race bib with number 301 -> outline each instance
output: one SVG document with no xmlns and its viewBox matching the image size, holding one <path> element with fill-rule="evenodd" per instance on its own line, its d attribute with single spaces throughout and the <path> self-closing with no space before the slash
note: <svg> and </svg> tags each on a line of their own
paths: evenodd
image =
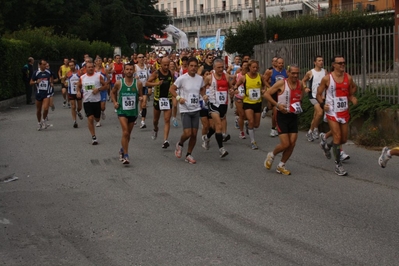
<svg viewBox="0 0 399 266">
<path fill-rule="evenodd" d="M 168 98 L 159 98 L 159 104 L 160 110 L 169 110 L 170 108 L 170 102 Z"/>
<path fill-rule="evenodd" d="M 338 112 L 342 112 L 347 110 L 348 108 L 348 101 L 347 97 L 335 97 L 335 111 Z"/>
<path fill-rule="evenodd" d="M 132 96 L 122 96 L 122 106 L 123 110 L 132 110 L 136 109 L 136 104 L 135 99 L 136 101 L 136 96 L 134 95 Z"/>
</svg>

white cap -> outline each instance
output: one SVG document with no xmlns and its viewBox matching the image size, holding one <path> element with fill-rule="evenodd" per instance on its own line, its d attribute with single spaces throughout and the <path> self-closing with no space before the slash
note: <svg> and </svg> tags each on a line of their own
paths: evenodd
<svg viewBox="0 0 399 266">
<path fill-rule="evenodd" d="M 176 53 L 176 56 L 179 56 L 179 53 Z"/>
<path fill-rule="evenodd" d="M 159 57 L 163 57 L 164 56 L 161 52 L 158 56 Z"/>
</svg>

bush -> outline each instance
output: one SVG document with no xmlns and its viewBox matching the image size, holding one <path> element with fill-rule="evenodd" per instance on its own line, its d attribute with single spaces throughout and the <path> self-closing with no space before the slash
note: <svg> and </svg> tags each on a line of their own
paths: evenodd
<svg viewBox="0 0 399 266">
<path fill-rule="evenodd" d="M 15 40 L 11 39 L 6 39 L 2 38 L 0 41 L 0 51 L 3 51 L 0 54 L 0 73 L 2 73 L 2 77 L 0 80 L 0 101 L 15 97 L 20 96 L 25 94 L 25 86 L 22 79 L 22 68 L 27 62 L 27 60 L 30 54 L 30 50 L 29 43 L 22 41 Z"/>
<path fill-rule="evenodd" d="M 74 36 L 70 35 L 62 36 L 55 35 L 52 28 L 35 28 L 33 29 L 29 29 L 21 30 L 5 36 L 7 38 L 11 38 L 25 41 L 29 43 L 31 48 L 32 56 L 39 59 L 45 59 L 49 61 L 59 61 L 66 57 L 67 58 L 71 58 L 78 59 L 82 58 L 84 54 L 88 54 L 94 57 L 99 54 L 102 57 L 113 57 L 113 47 L 108 43 L 97 41 L 90 42 L 88 41 L 80 40 Z"/>
</svg>

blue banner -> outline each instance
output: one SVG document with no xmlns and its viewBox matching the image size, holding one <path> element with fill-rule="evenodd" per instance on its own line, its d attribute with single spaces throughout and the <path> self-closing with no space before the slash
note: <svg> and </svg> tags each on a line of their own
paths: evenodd
<svg viewBox="0 0 399 266">
<path fill-rule="evenodd" d="M 216 36 L 212 36 L 214 37 L 200 37 L 200 48 L 203 49 L 216 49 L 215 44 L 216 46 Z M 220 36 L 219 49 L 223 50 L 224 44 L 225 36 Z"/>
</svg>

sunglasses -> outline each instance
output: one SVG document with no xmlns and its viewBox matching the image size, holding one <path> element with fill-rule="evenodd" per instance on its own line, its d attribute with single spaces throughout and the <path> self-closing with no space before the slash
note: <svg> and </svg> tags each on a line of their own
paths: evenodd
<svg viewBox="0 0 399 266">
<path fill-rule="evenodd" d="M 346 64 L 346 62 L 335 62 L 335 64 L 337 64 L 341 65 L 341 66 Z"/>
</svg>

